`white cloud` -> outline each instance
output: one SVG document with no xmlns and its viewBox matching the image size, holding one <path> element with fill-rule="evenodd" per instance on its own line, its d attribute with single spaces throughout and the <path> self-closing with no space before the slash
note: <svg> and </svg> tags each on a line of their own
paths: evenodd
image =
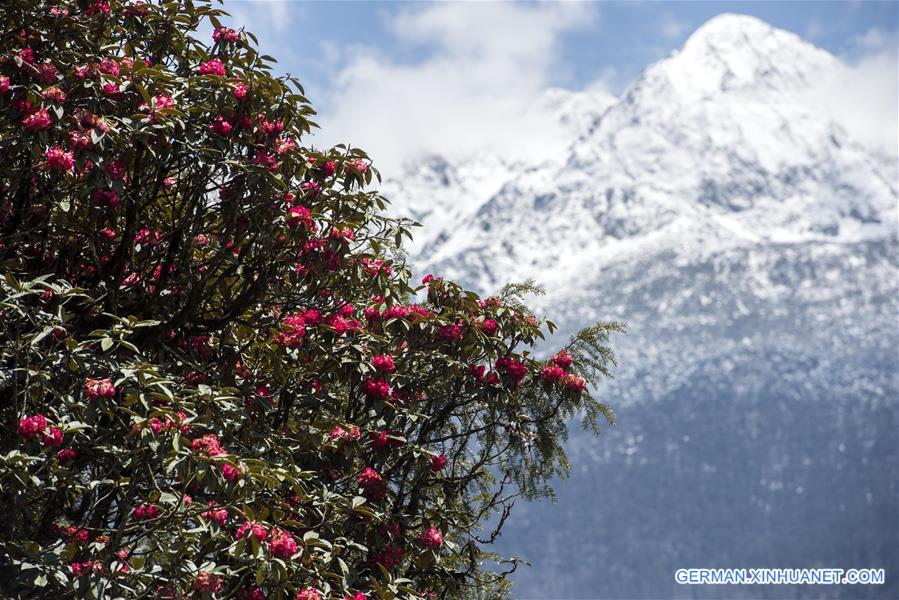
<svg viewBox="0 0 899 600">
<path fill-rule="evenodd" d="M 509 152 L 527 151 L 530 155 L 553 152 L 562 141 L 558 124 L 535 107 L 542 92 L 565 77 L 566 66 L 561 60 L 559 46 L 561 33 L 591 25 L 596 17 L 595 5 L 584 3 L 520 4 L 506 3 L 459 3 L 410 7 L 388 17 L 388 29 L 412 59 L 394 60 L 368 47 L 344 49 L 345 65 L 338 72 L 329 98 L 319 104 L 327 108 L 319 118 L 325 138 L 316 142 L 322 145 L 345 142 L 367 149 L 386 173 L 421 153 L 438 152 L 455 159 L 485 149 Z"/>
<path fill-rule="evenodd" d="M 661 21 L 659 30 L 662 36 L 671 40 L 675 40 L 682 37 L 689 29 L 689 24 L 676 18 L 670 14 L 666 14 Z"/>
<path fill-rule="evenodd" d="M 291 5 L 285 0 L 228 0 L 223 7 L 231 16 L 231 22 L 244 27 L 258 36 L 267 33 L 284 34 L 294 24 L 294 20 L 298 14 L 298 4 Z"/>
<path fill-rule="evenodd" d="M 820 102 L 831 110 L 837 122 L 841 123 L 853 137 L 864 144 L 874 146 L 894 156 L 899 152 L 899 74 L 897 62 L 897 37 L 895 32 L 872 29 L 853 40 L 854 46 L 847 55 L 841 57 L 847 66 L 844 70 L 832 73 L 818 92 Z"/>
</svg>

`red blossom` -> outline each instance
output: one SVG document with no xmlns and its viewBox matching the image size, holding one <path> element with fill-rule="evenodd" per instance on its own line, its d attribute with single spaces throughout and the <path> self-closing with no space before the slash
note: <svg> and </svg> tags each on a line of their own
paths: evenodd
<svg viewBox="0 0 899 600">
<path fill-rule="evenodd" d="M 274 528 L 271 532 L 272 537 L 269 543 L 269 547 L 272 554 L 277 557 L 286 560 L 291 558 L 297 551 L 297 545 L 296 541 L 290 533 L 278 528 Z"/>
<path fill-rule="evenodd" d="M 428 527 L 423 529 L 417 539 L 421 543 L 429 548 L 434 549 L 438 548 L 443 542 L 443 537 L 441 532 L 439 529 L 432 527 Z"/>
<path fill-rule="evenodd" d="M 225 68 L 222 62 L 217 59 L 212 59 L 212 60 L 202 63 L 198 69 L 198 75 L 210 75 L 225 76 Z"/>
<path fill-rule="evenodd" d="M 33 439 L 43 432 L 47 425 L 46 418 L 41 414 L 37 414 L 32 416 L 21 419 L 18 424 L 17 430 L 19 435 L 26 439 Z"/>
<path fill-rule="evenodd" d="M 110 378 L 106 378 L 102 379 L 88 379 L 85 384 L 85 392 L 89 399 L 108 398 L 112 397 L 116 394 L 116 389 Z"/>
</svg>

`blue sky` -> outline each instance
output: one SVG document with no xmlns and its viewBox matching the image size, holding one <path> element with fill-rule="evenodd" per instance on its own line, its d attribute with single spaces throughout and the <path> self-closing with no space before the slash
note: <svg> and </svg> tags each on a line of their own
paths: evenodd
<svg viewBox="0 0 899 600">
<path fill-rule="evenodd" d="M 648 65 L 680 47 L 694 29 L 720 12 L 747 13 L 796 34 L 854 64 L 876 55 L 896 63 L 897 3 L 869 1 L 831 2 L 582 2 L 556 3 L 300 2 L 225 0 L 225 9 L 233 14 L 233 25 L 244 25 L 259 36 L 262 50 L 278 59 L 280 69 L 300 77 L 327 133 L 321 142 L 348 141 L 379 152 L 388 163 L 408 159 L 409 154 L 442 150 L 464 152 L 488 142 L 488 136 L 514 138 L 515 130 L 535 126 L 520 115 L 542 90 L 554 86 L 575 90 L 601 88 L 617 95 Z M 469 123 L 468 134 L 462 140 L 456 123 Z M 894 81 L 888 62 L 883 76 Z"/>
</svg>

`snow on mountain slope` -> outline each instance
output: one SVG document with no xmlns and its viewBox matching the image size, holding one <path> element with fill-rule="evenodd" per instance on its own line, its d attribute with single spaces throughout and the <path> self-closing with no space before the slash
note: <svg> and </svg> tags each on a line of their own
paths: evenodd
<svg viewBox="0 0 899 600">
<path fill-rule="evenodd" d="M 415 166 L 384 190 L 397 202 L 397 212 L 414 214 L 424 226 L 414 246 L 413 263 L 422 270 L 437 270 L 489 290 L 509 279 L 535 278 L 556 289 L 600 269 L 604 263 L 663 244 L 692 245 L 700 252 L 736 244 L 821 240 L 848 242 L 883 236 L 895 228 L 896 161 L 860 146 L 819 104 L 808 101 L 818 79 L 844 66 L 834 57 L 794 36 L 749 17 L 723 15 L 710 21 L 691 36 L 681 51 L 654 65 L 614 104 L 585 102 L 582 94 L 554 92 L 560 112 L 576 123 L 568 152 L 558 160 L 535 164 L 486 155 L 453 166 L 435 156 Z"/>
<path fill-rule="evenodd" d="M 621 366 L 599 392 L 618 412 L 618 428 L 600 439 L 574 433 L 568 445 L 575 473 L 558 487 L 559 504 L 520 504 L 500 542 L 500 551 L 521 556 L 534 565 L 515 574 L 515 595 L 524 598 L 773 597 L 894 598 L 899 594 L 899 576 L 890 572 L 899 559 L 899 376 L 896 365 L 899 342 L 899 245 L 897 241 L 897 157 L 862 144 L 821 95 L 846 65 L 794 35 L 749 17 L 722 14 L 695 31 L 680 51 L 653 65 L 617 100 L 557 90 L 543 98 L 570 127 L 568 150 L 549 162 L 481 154 L 453 165 L 434 155 L 384 185 L 399 214 L 414 214 L 423 224 L 410 258 L 418 272 L 449 276 L 489 294 L 505 282 L 534 278 L 548 289 L 534 306 L 560 324 L 559 341 L 593 320 L 627 320 L 630 334 L 614 341 Z M 888 569 L 885 586 L 695 588 L 674 584 L 674 569 L 685 567 L 882 567 Z"/>
</svg>

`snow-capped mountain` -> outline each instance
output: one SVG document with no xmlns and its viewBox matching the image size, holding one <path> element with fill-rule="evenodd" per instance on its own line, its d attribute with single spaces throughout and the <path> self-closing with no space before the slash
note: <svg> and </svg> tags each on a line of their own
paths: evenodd
<svg viewBox="0 0 899 600">
<path fill-rule="evenodd" d="M 528 558 L 535 566 L 516 575 L 516 594 L 522 597 L 820 596 L 895 597 L 899 589 L 892 567 L 899 562 L 899 384 L 897 380 L 897 158 L 857 140 L 821 95 L 822 84 L 849 67 L 795 35 L 746 16 L 720 15 L 697 30 L 680 51 L 651 66 L 618 99 L 599 92 L 550 91 L 537 103 L 565 125 L 568 149 L 553 159 L 538 161 L 485 154 L 455 163 L 433 155 L 384 185 L 398 212 L 421 221 L 411 260 L 420 273 L 435 272 L 489 293 L 505 282 L 534 278 L 548 289 L 536 307 L 560 324 L 565 335 L 597 319 L 628 321 L 632 334 L 615 342 L 621 364 L 616 380 L 599 391 L 619 410 L 619 427 L 604 439 L 573 435 L 570 445 L 575 472 L 560 488 L 559 505 L 524 505 L 503 540 L 503 550 Z M 886 567 L 887 586 L 869 587 L 715 589 L 676 586 L 673 570 L 682 567 Z"/>
</svg>

